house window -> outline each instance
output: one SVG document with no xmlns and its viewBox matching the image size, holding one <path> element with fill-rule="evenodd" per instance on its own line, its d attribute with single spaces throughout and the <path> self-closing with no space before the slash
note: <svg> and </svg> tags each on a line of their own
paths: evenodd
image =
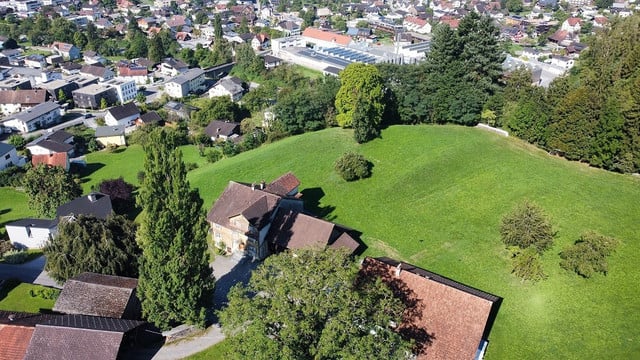
<svg viewBox="0 0 640 360">
<path fill-rule="evenodd" d="M 10 154 L 6 154 L 5 157 L 6 161 L 7 160 L 10 158 Z"/>
<path fill-rule="evenodd" d="M 217 240 L 221 240 L 221 238 L 222 238 L 220 233 L 219 232 L 215 232 L 214 235 L 215 239 Z"/>
<path fill-rule="evenodd" d="M 220 229 L 221 227 L 221 225 L 216 223 L 215 225 L 214 223 L 215 229 Z"/>
</svg>

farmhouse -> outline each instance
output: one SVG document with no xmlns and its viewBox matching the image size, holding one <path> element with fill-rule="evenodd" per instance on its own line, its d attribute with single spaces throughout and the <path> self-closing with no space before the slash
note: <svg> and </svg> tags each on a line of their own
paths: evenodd
<svg viewBox="0 0 640 360">
<path fill-rule="evenodd" d="M 407 306 L 403 320 L 397 330 L 415 340 L 415 352 L 418 359 L 482 359 L 488 343 L 488 337 L 502 302 L 502 298 L 465 285 L 432 272 L 385 257 L 375 258 L 366 257 L 362 263 L 361 274 L 365 276 L 380 277 Z"/>
<path fill-rule="evenodd" d="M 231 181 L 222 194 L 214 204 L 207 216 L 216 245 L 231 254 L 251 257 L 255 259 L 265 259 L 270 253 L 292 248 L 313 247 L 317 248 L 334 247 L 345 247 L 355 252 L 360 244 L 349 234 L 350 230 L 305 213 L 301 195 L 298 191 L 300 181 L 291 173 L 287 173 L 270 183 L 246 184 Z"/>
</svg>

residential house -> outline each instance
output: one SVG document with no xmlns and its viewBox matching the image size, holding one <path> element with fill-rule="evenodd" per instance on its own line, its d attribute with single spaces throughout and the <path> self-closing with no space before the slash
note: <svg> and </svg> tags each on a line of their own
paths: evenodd
<svg viewBox="0 0 640 360">
<path fill-rule="evenodd" d="M 72 62 L 65 62 L 59 65 L 61 70 L 62 70 L 63 74 L 70 75 L 78 74 L 82 68 L 82 65 L 78 63 Z"/>
<path fill-rule="evenodd" d="M 279 58 L 271 55 L 264 55 L 263 57 L 266 70 L 267 69 L 271 69 L 276 67 L 282 64 L 282 59 Z"/>
<path fill-rule="evenodd" d="M 154 111 L 151 111 L 141 115 L 139 119 L 136 120 L 136 125 L 138 126 L 155 125 L 163 125 L 163 120 L 158 113 Z"/>
<path fill-rule="evenodd" d="M 364 278 L 379 278 L 388 285 L 398 298 L 402 299 L 407 307 L 401 323 L 396 325 L 399 332 L 415 341 L 414 354 L 418 360 L 429 359 L 482 359 L 487 346 L 490 332 L 502 302 L 502 298 L 471 287 L 440 275 L 411 265 L 388 258 L 374 258 L 366 257 L 362 263 L 360 273 Z"/>
<path fill-rule="evenodd" d="M 57 220 L 39 219 L 26 218 L 8 223 L 5 226 L 6 231 L 13 246 L 22 249 L 39 249 L 43 247 L 55 236 L 57 229 Z"/>
<path fill-rule="evenodd" d="M 562 56 L 552 55 L 548 61 L 550 64 L 555 65 L 561 67 L 566 70 L 567 70 L 571 69 L 574 65 L 574 59 L 564 56 Z"/>
<path fill-rule="evenodd" d="M 159 64 L 159 69 L 160 73 L 166 76 L 177 76 L 177 75 L 185 72 L 189 69 L 188 65 L 181 61 L 173 58 L 166 58 Z"/>
<path fill-rule="evenodd" d="M 169 80 L 165 85 L 165 92 L 170 96 L 176 98 L 181 98 L 186 96 L 191 93 L 197 93 L 204 90 L 205 80 L 205 74 L 203 70 L 199 68 L 194 68 L 188 70 L 181 74 Z"/>
<path fill-rule="evenodd" d="M 297 23 L 292 21 L 286 20 L 288 21 L 283 21 L 278 23 L 275 29 L 282 32 L 285 37 L 292 36 L 300 35 L 301 33 L 301 28 L 300 24 Z"/>
<path fill-rule="evenodd" d="M 118 319 L 138 320 L 141 316 L 141 309 L 140 302 L 136 295 L 138 279 L 132 278 L 84 272 L 66 281 L 63 288 L 56 301 L 53 310 L 61 313 L 87 315 Z"/>
<path fill-rule="evenodd" d="M 301 212 L 284 209 L 278 209 L 272 221 L 266 240 L 271 253 L 277 253 L 289 249 L 299 249 L 308 248 L 323 249 L 327 247 L 337 249 L 343 248 L 352 253 L 356 252 L 360 248 L 360 244 L 349 234 L 350 229 L 345 228 L 333 223 Z"/>
<path fill-rule="evenodd" d="M 214 204 L 207 216 L 213 232 L 213 238 L 217 246 L 229 253 L 249 256 L 258 259 L 264 259 L 270 252 L 307 247 L 327 247 L 340 248 L 344 247 L 356 252 L 360 245 L 350 234 L 351 230 L 314 217 L 305 213 L 299 190 L 300 181 L 290 172 L 268 184 L 263 181 L 258 184 L 244 184 L 231 181 L 223 193 Z"/>
<path fill-rule="evenodd" d="M 6 58 L 9 64 L 16 66 L 22 66 L 23 56 L 22 57 L 23 50 L 21 49 L 7 49 L 0 51 L 0 57 L 5 58 Z"/>
<path fill-rule="evenodd" d="M 270 40 L 269 36 L 265 33 L 260 33 L 255 35 L 251 41 L 252 48 L 257 51 L 268 49 L 270 46 Z"/>
<path fill-rule="evenodd" d="M 59 122 L 61 118 L 60 107 L 59 105 L 53 102 L 44 102 L 21 112 L 11 115 L 1 122 L 7 128 L 25 133 L 26 133 L 53 125 Z"/>
<path fill-rule="evenodd" d="M 228 96 L 233 102 L 239 101 L 242 97 L 244 93 L 244 89 L 242 85 L 242 80 L 236 77 L 229 76 L 222 79 L 209 90 L 209 98 Z"/>
<path fill-rule="evenodd" d="M 581 29 L 582 19 L 577 17 L 570 17 L 564 21 L 561 26 L 560 30 L 566 31 L 571 34 L 579 34 Z"/>
<path fill-rule="evenodd" d="M 51 46 L 52 51 L 57 54 L 63 56 L 67 60 L 73 60 L 81 58 L 81 53 L 80 49 L 75 46 L 76 45 L 55 41 Z"/>
<path fill-rule="evenodd" d="M 122 104 L 131 101 L 135 99 L 138 91 L 135 81 L 126 79 L 119 78 L 115 78 L 104 82 L 104 84 L 114 89 L 117 95 L 118 102 Z"/>
<path fill-rule="evenodd" d="M 126 146 L 125 130 L 125 126 L 121 125 L 115 126 L 100 126 L 96 127 L 95 134 L 96 141 L 103 146 L 107 147 L 111 145 L 120 146 Z"/>
<path fill-rule="evenodd" d="M 70 219 L 80 215 L 90 216 L 94 216 L 101 219 L 105 219 L 113 213 L 111 200 L 108 195 L 97 192 L 94 192 L 74 199 L 58 207 L 56 211 L 56 216 L 60 222 L 66 219 Z"/>
<path fill-rule="evenodd" d="M 96 64 L 82 66 L 79 72 L 82 75 L 89 76 L 93 76 L 98 78 L 100 82 L 104 82 L 110 80 L 114 78 L 114 74 L 112 70 L 106 67 L 99 63 L 94 63 Z"/>
<path fill-rule="evenodd" d="M 110 126 L 122 125 L 123 126 L 130 126 L 134 124 L 136 120 L 140 117 L 140 110 L 134 103 L 130 102 L 123 105 L 118 106 L 110 108 L 107 112 L 105 116 L 105 123 Z"/>
<path fill-rule="evenodd" d="M 421 34 L 427 34 L 431 33 L 432 28 L 428 21 L 414 16 L 409 16 L 404 19 L 403 24 L 407 29 L 407 30 L 415 32 Z"/>
<path fill-rule="evenodd" d="M 307 42 L 314 44 L 320 47 L 326 47 L 345 46 L 349 45 L 352 41 L 351 37 L 329 31 L 318 29 L 319 28 L 307 27 L 302 33 L 302 39 Z"/>
<path fill-rule="evenodd" d="M 73 95 L 72 92 L 80 87 L 76 82 L 65 80 L 59 79 L 61 80 L 54 80 L 49 82 L 43 83 L 39 85 L 40 88 L 46 91 L 51 98 L 56 101 L 63 101 L 67 99 L 72 99 Z M 94 80 L 97 82 L 97 79 Z"/>
<path fill-rule="evenodd" d="M 0 80 L 0 91 L 7 90 L 11 91 L 12 90 L 16 90 L 20 89 L 24 90 L 28 90 L 32 89 L 31 81 L 29 79 L 17 77 L 11 77 Z"/>
<path fill-rule="evenodd" d="M 32 155 L 52 155 L 58 153 L 65 153 L 70 157 L 72 157 L 74 153 L 74 136 L 71 134 L 63 130 L 59 130 L 51 134 L 47 134 L 26 145 L 26 147 Z"/>
<path fill-rule="evenodd" d="M 133 80 L 136 84 L 140 85 L 144 85 L 150 83 L 151 79 L 147 66 L 142 66 L 134 63 L 122 62 L 118 62 L 117 67 L 118 77 L 127 80 Z"/>
<path fill-rule="evenodd" d="M 45 56 L 38 54 L 32 54 L 30 55 L 29 55 L 24 58 L 24 62 L 25 66 L 32 68 L 41 69 L 46 68 L 47 64 Z"/>
<path fill-rule="evenodd" d="M 212 120 L 204 130 L 204 133 L 213 141 L 225 141 L 228 139 L 232 139 L 236 138 L 240 136 L 240 123 L 218 120 Z"/>
<path fill-rule="evenodd" d="M 99 64 L 104 65 L 107 63 L 107 59 L 98 54 L 97 52 L 93 51 L 84 51 L 83 54 L 83 59 L 86 64 L 90 65 Z"/>
<path fill-rule="evenodd" d="M 0 113 L 3 115 L 8 115 L 26 110 L 44 102 L 48 101 L 48 95 L 45 90 L 37 89 L 35 90 L 16 90 L 12 91 L 10 90 L 0 91 Z"/>
<path fill-rule="evenodd" d="M 0 142 L 0 171 L 5 170 L 7 167 L 15 165 L 20 165 L 21 161 L 20 157 L 18 156 L 16 148 L 12 145 L 6 143 Z"/>
<path fill-rule="evenodd" d="M 166 110 L 169 117 L 167 120 L 170 121 L 173 119 L 177 119 L 190 120 L 190 114 L 194 111 L 198 110 L 197 108 L 189 105 L 174 101 L 170 101 L 165 104 L 163 108 Z"/>
<path fill-rule="evenodd" d="M 244 184 L 231 181 L 208 213 L 207 219 L 211 226 L 213 234 L 213 239 L 217 246 L 223 249 L 228 253 L 236 253 L 249 256 L 258 259 L 264 259 L 269 255 L 269 251 L 266 237 L 276 210 L 280 207 L 302 211 L 302 201 L 294 197 L 284 197 L 266 191 L 264 182 L 259 185 L 251 184 Z"/>
<path fill-rule="evenodd" d="M 34 166 L 42 164 L 49 166 L 57 166 L 61 167 L 66 171 L 68 171 L 70 167 L 70 161 L 68 153 L 64 152 L 58 152 L 50 154 L 32 155 L 31 162 Z"/>
<path fill-rule="evenodd" d="M 118 100 L 118 95 L 115 89 L 105 84 L 93 84 L 77 89 L 72 92 L 73 100 L 76 106 L 76 107 L 83 108 L 97 109 L 101 108 L 104 102 L 107 106 L 115 104 Z"/>
</svg>

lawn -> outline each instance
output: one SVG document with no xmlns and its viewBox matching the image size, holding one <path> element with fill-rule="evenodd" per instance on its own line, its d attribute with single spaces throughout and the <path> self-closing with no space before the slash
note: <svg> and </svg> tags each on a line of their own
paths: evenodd
<svg viewBox="0 0 640 360">
<path fill-rule="evenodd" d="M 640 301 L 638 297 L 640 240 L 636 234 L 640 213 L 640 180 L 634 177 L 607 172 L 552 156 L 521 141 L 472 128 L 449 126 L 394 126 L 383 131 L 382 138 L 363 145 L 354 143 L 351 131 L 336 128 L 289 138 L 210 165 L 198 156 L 196 147 L 183 147 L 185 160 L 200 165 L 187 175 L 192 185 L 198 187 L 207 211 L 230 180 L 249 182 L 270 181 L 287 171 L 293 171 L 301 180 L 301 189 L 308 207 L 334 221 L 362 231 L 369 256 L 387 255 L 422 267 L 503 297 L 504 301 L 490 337 L 486 359 L 605 358 L 640 358 Z M 524 198 L 539 204 L 548 214 L 557 233 L 555 246 L 543 256 L 544 267 L 550 278 L 537 284 L 522 283 L 511 274 L 507 254 L 500 242 L 498 229 L 501 217 Z M 609 275 L 586 280 L 560 270 L 558 253 L 586 230 L 595 230 L 620 240 L 622 244 L 609 261 Z M 121 176 L 138 186 L 136 174 L 142 169 L 143 153 L 139 146 L 131 146 L 121 152 L 113 154 L 102 152 L 87 156 L 88 164 L 101 163 L 86 178 L 85 189 L 103 179 Z M 373 163 L 373 177 L 347 184 L 333 172 L 333 162 L 346 150 L 357 150 Z M 2 221 L 14 214 L 27 199 L 24 195 L 0 189 L 0 209 L 10 207 L 13 211 L 2 215 Z"/>
<path fill-rule="evenodd" d="M 0 240 L 5 236 L 5 225 L 10 222 L 27 217 L 34 217 L 35 213 L 28 206 L 28 199 L 27 194 L 9 187 L 0 187 Z"/>
<path fill-rule="evenodd" d="M 230 180 L 249 182 L 269 181 L 286 171 L 292 171 L 301 179 L 304 198 L 312 202 L 310 207 L 327 212 L 330 219 L 362 231 L 368 255 L 386 255 L 401 259 L 503 297 L 504 302 L 490 337 L 487 359 L 541 358 L 627 358 L 640 356 L 640 300 L 636 297 L 640 272 L 637 267 L 640 245 L 637 235 L 637 222 L 640 215 L 640 181 L 632 177 L 607 172 L 551 156 L 516 139 L 502 137 L 475 129 L 450 126 L 394 126 L 384 131 L 381 139 L 362 145 L 353 143 L 350 131 L 333 129 L 286 139 L 258 150 L 245 153 L 192 171 L 189 177 L 193 185 L 198 187 L 208 208 Z M 535 201 L 547 212 L 557 231 L 556 245 L 544 255 L 544 267 L 550 279 L 537 284 L 522 283 L 511 275 L 507 254 L 500 242 L 498 229 L 501 217 L 524 198 Z M 592 229 L 617 238 L 623 243 L 610 260 L 610 274 L 586 280 L 560 270 L 558 252 L 577 238 L 581 232 Z M 347 184 L 333 173 L 333 161 L 348 149 L 356 149 L 373 162 L 373 177 L 362 181 Z"/>
<path fill-rule="evenodd" d="M 56 298 L 60 290 L 37 285 L 22 283 L 12 283 L 10 280 L 0 291 L 0 310 L 15 311 L 22 312 L 37 313 L 41 310 L 51 310 L 55 303 L 55 298 L 48 299 L 38 295 L 38 292 L 44 292 L 54 294 Z"/>
<path fill-rule="evenodd" d="M 232 350 L 228 347 L 227 342 L 223 341 L 207 349 L 183 359 L 188 360 L 200 360 L 221 359 L 225 359 L 230 357 L 230 352 Z"/>
</svg>

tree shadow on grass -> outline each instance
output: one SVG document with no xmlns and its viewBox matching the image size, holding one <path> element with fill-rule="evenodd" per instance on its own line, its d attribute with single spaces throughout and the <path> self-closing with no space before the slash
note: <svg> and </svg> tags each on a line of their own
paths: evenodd
<svg viewBox="0 0 640 360">
<path fill-rule="evenodd" d="M 72 172 L 77 174 L 82 179 L 82 183 L 89 182 L 92 178 L 88 177 L 105 166 L 105 164 L 101 163 L 89 163 L 84 166 L 75 165 Z"/>
<path fill-rule="evenodd" d="M 304 208 L 311 213 L 328 221 L 333 221 L 337 217 L 332 213 L 335 211 L 336 207 L 332 205 L 328 205 L 322 206 L 320 203 L 321 198 L 325 196 L 323 189 L 318 187 L 316 188 L 309 188 L 305 189 L 301 192 L 304 203 Z"/>
</svg>

